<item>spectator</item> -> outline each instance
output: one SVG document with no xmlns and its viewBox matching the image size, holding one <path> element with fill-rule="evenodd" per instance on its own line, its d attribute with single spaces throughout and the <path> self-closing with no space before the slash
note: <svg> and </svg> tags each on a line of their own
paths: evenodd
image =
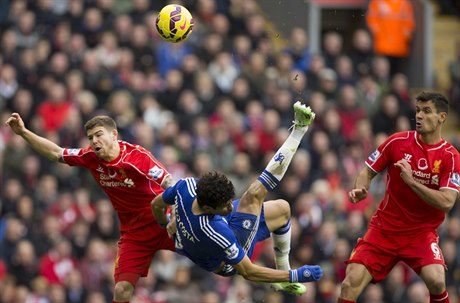
<svg viewBox="0 0 460 303">
<path fill-rule="evenodd" d="M 382 93 L 386 93 L 389 92 L 389 86 L 391 78 L 391 68 L 389 60 L 385 57 L 381 56 L 377 56 L 372 59 L 370 70 L 372 75 L 379 86 Z"/>
<path fill-rule="evenodd" d="M 40 275 L 46 278 L 49 284 L 57 284 L 62 286 L 68 278 L 69 274 L 77 268 L 77 263 L 75 259 L 72 255 L 72 248 L 70 243 L 67 239 L 64 238 L 56 240 L 56 241 L 51 249 L 44 255 L 40 259 L 39 265 Z"/>
<path fill-rule="evenodd" d="M 101 62 L 102 66 L 110 70 L 114 69 L 117 65 L 120 59 L 121 53 L 120 55 L 120 50 L 118 47 L 118 43 L 116 35 L 110 31 L 105 31 L 101 36 L 100 42 L 95 48 L 97 59 Z"/>
<path fill-rule="evenodd" d="M 77 303 L 84 302 L 88 294 L 88 290 L 84 287 L 81 274 L 78 269 L 72 269 L 68 274 L 65 281 L 66 295 L 66 302 L 73 303 Z"/>
<path fill-rule="evenodd" d="M 356 95 L 356 91 L 354 87 L 349 85 L 346 85 L 341 88 L 339 97 L 338 101 L 337 110 L 339 115 L 342 122 L 342 134 L 346 141 L 346 142 L 350 142 L 356 140 L 357 136 L 357 125 L 358 121 L 366 117 L 366 112 L 361 108 L 359 106 Z"/>
<path fill-rule="evenodd" d="M 374 133 L 380 133 L 382 132 L 389 135 L 395 132 L 396 128 L 396 121 L 400 112 L 400 106 L 398 101 L 396 97 L 392 94 L 383 95 L 381 101 L 380 109 L 372 118 L 372 129 Z"/>
<path fill-rule="evenodd" d="M 369 68 L 371 64 L 372 57 L 374 56 L 372 40 L 370 33 L 366 29 L 359 28 L 353 33 L 351 49 L 350 53 L 350 57 L 352 61 L 358 75 L 363 75 L 369 73 Z"/>
<path fill-rule="evenodd" d="M 56 51 L 62 51 L 66 48 L 69 43 L 72 36 L 71 27 L 70 23 L 66 21 L 61 21 L 53 28 L 52 45 L 53 50 Z M 47 1 L 43 1 L 41 2 L 45 2 Z"/>
<path fill-rule="evenodd" d="M 11 259 L 11 263 L 9 265 L 9 271 L 15 279 L 17 285 L 25 286 L 29 288 L 31 287 L 32 280 L 36 277 L 39 272 L 38 262 L 36 253 L 33 244 L 27 239 L 20 240 L 15 246 L 14 253 Z"/>
<path fill-rule="evenodd" d="M 36 30 L 36 16 L 34 12 L 30 11 L 25 11 L 20 15 L 16 25 L 16 31 L 17 47 L 22 48 L 34 48 L 39 40 L 39 35 Z"/>
<path fill-rule="evenodd" d="M 66 89 L 65 85 L 61 83 L 55 82 L 49 88 L 47 94 L 47 99 L 45 100 L 38 106 L 37 111 L 42 122 L 43 131 L 48 132 L 54 132 L 59 130 L 63 126 L 68 113 L 72 105 L 67 98 Z"/>
<path fill-rule="evenodd" d="M 377 55 L 386 56 L 390 62 L 390 71 L 391 75 L 400 72 L 405 72 L 405 62 L 411 51 L 411 42 L 415 26 L 415 22 L 413 12 L 412 2 L 408 0 L 395 1 L 389 0 L 371 0 L 367 8 L 366 17 L 367 24 L 373 36 L 374 42 L 374 50 Z"/>
<path fill-rule="evenodd" d="M 294 27 L 290 32 L 289 42 L 288 46 L 284 51 L 292 56 L 294 64 L 294 68 L 301 71 L 305 73 L 309 70 L 310 66 L 311 54 L 309 48 L 309 43 L 308 36 L 306 30 L 300 27 Z"/>
<path fill-rule="evenodd" d="M 209 73 L 214 80 L 218 88 L 224 93 L 229 93 L 233 87 L 233 83 L 240 73 L 239 69 L 233 62 L 230 53 L 222 52 L 217 55 L 215 59 L 210 62 L 208 69 Z"/>
<path fill-rule="evenodd" d="M 17 90 L 18 90 L 19 86 L 17 79 L 17 72 L 16 68 L 12 65 L 8 64 L 6 64 L 1 67 L 0 76 L 0 98 L 3 98 L 6 102 L 10 102 Z"/>
<path fill-rule="evenodd" d="M 342 54 L 343 48 L 343 38 L 341 34 L 335 31 L 330 31 L 325 33 L 322 39 L 322 54 L 325 60 L 325 66 L 329 68 L 334 69 L 336 64 L 337 58 Z"/>
<path fill-rule="evenodd" d="M 184 84 L 183 81 L 183 75 L 179 69 L 171 69 L 166 73 L 165 78 L 165 84 L 163 89 L 158 94 L 158 101 L 162 107 L 173 112 L 177 111 L 177 104 L 180 95 L 183 89 Z"/>
<path fill-rule="evenodd" d="M 260 52 L 253 52 L 250 57 L 247 65 L 243 69 L 241 75 L 249 81 L 249 86 L 254 93 L 254 97 L 259 97 L 262 95 L 264 83 L 268 80 L 266 73 L 267 67 L 266 56 Z"/>
<path fill-rule="evenodd" d="M 182 60 L 193 51 L 187 43 L 172 43 L 160 42 L 160 44 L 155 50 L 157 66 L 159 73 L 163 77 L 167 75 L 169 71 L 180 68 Z"/>
<path fill-rule="evenodd" d="M 353 63 L 350 57 L 346 55 L 340 55 L 337 59 L 335 65 L 335 69 L 337 72 L 337 79 L 339 88 L 347 84 L 350 85 L 355 86 L 357 80 L 355 72 Z"/>
<path fill-rule="evenodd" d="M 91 7 L 83 12 L 83 17 L 79 26 L 78 30 L 82 33 L 86 40 L 87 45 L 91 48 L 96 47 L 102 34 L 105 29 L 103 18 L 101 10 L 95 7 Z"/>
<path fill-rule="evenodd" d="M 13 29 L 6 29 L 2 34 L 1 38 L 2 48 L 0 51 L 0 53 L 2 57 L 2 61 L 6 63 L 15 64 L 18 60 L 17 54 L 18 40 L 16 34 Z"/>
<path fill-rule="evenodd" d="M 368 117 L 373 117 L 377 112 L 379 108 L 381 95 L 382 93 L 381 88 L 375 80 L 370 74 L 364 74 L 360 76 L 356 85 L 356 90 L 358 101 L 361 107 L 365 109 Z"/>
<path fill-rule="evenodd" d="M 88 246 L 86 250 L 85 255 L 81 261 L 79 267 L 82 274 L 83 279 L 86 290 L 93 291 L 101 290 L 105 278 L 110 267 L 112 262 L 113 256 L 108 248 L 107 244 L 98 238 L 94 238 L 89 241 Z"/>
<path fill-rule="evenodd" d="M 401 114 L 409 118 L 413 117 L 415 113 L 415 109 L 411 97 L 410 89 L 409 85 L 409 81 L 406 75 L 401 73 L 397 73 L 391 78 L 390 85 L 390 92 L 396 96 L 401 110 Z M 413 129 L 415 126 L 415 121 L 413 121 L 411 125 Z"/>
<path fill-rule="evenodd" d="M 149 29 L 145 25 L 141 24 L 133 25 L 132 31 L 129 36 L 130 36 L 129 44 L 125 45 L 125 47 L 131 45 L 133 50 L 133 56 L 138 59 L 135 61 L 135 69 L 140 70 L 145 72 L 153 66 L 157 66 L 156 58 L 154 54 L 153 50 L 149 42 Z M 117 42 L 120 43 L 120 41 Z"/>
<path fill-rule="evenodd" d="M 327 68 L 323 68 L 317 73 L 318 79 L 318 90 L 325 96 L 327 103 L 332 104 L 336 104 L 337 102 L 339 90 L 337 80 L 337 73 L 333 69 Z"/>
<path fill-rule="evenodd" d="M 25 86 L 31 87 L 36 86 L 38 81 L 39 75 L 39 67 L 37 63 L 37 56 L 34 50 L 30 48 L 21 51 L 20 56 L 17 73 L 17 78 L 18 82 Z"/>
</svg>

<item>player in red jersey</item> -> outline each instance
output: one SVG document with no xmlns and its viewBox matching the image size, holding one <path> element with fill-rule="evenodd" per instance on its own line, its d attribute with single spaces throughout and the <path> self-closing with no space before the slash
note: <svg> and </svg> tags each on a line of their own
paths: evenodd
<svg viewBox="0 0 460 303">
<path fill-rule="evenodd" d="M 115 279 L 114 295 L 113 302 L 129 302 L 133 294 L 134 287 L 141 276 L 146 276 L 152 259 L 156 251 L 161 249 L 174 250 L 174 244 L 167 234 L 167 230 L 159 226 L 156 222 L 151 211 L 150 202 L 167 187 L 173 183 L 170 175 L 160 162 L 148 151 L 139 145 L 134 145 L 117 139 L 118 134 L 115 121 L 107 116 L 97 116 L 89 120 L 85 125 L 86 134 L 91 146 L 82 149 L 78 148 L 74 149 L 64 148 L 45 138 L 41 137 L 27 129 L 19 114 L 13 113 L 6 122 L 14 132 L 24 138 L 34 150 L 52 161 L 58 161 L 74 166 L 81 166 L 88 169 L 95 180 L 108 196 L 120 219 L 120 237 L 114 275 Z"/>
<path fill-rule="evenodd" d="M 357 176 L 354 188 L 349 193 L 349 198 L 352 203 L 356 203 L 366 198 L 372 178 L 387 168 L 387 190 L 383 199 L 370 221 L 368 230 L 364 236 L 359 239 L 347 263 L 346 277 L 342 283 L 340 296 L 337 302 L 355 302 L 365 287 L 371 282 L 376 283 L 384 279 L 398 261 L 402 261 L 409 265 L 424 281 L 430 293 L 430 303 L 449 303 L 445 280 L 445 265 L 442 252 L 438 245 L 438 235 L 436 230 L 445 218 L 445 214 L 451 210 L 455 203 L 460 187 L 460 156 L 458 151 L 441 137 L 441 131 L 448 114 L 448 101 L 440 94 L 432 92 L 423 92 L 416 96 L 416 131 L 400 132 L 391 136 L 372 153 L 366 161 L 367 166 Z"/>
</svg>

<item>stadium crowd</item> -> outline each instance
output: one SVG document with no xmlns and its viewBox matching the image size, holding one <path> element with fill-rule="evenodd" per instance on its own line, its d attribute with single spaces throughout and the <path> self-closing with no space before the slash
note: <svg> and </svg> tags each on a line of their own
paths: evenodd
<svg viewBox="0 0 460 303">
<path fill-rule="evenodd" d="M 185 2 L 195 18 L 195 29 L 186 42 L 174 44 L 163 41 L 155 31 L 155 15 L 167 1 L 75 0 L 0 1 L 0 121 L 4 122 L 11 112 L 18 112 L 31 130 L 66 147 L 87 147 L 83 123 L 98 113 L 114 117 L 119 129 L 120 138 L 146 147 L 163 163 L 175 179 L 203 173 L 214 168 L 230 175 L 239 197 L 290 132 L 293 101 L 302 100 L 316 112 L 316 118 L 281 184 L 268 198 L 284 198 L 291 203 L 293 234 L 290 264 L 320 264 L 325 271 L 324 279 L 307 285 L 308 293 L 296 298 L 269 290 L 266 285 L 250 283 L 241 278 L 224 278 L 201 270 L 179 255 L 164 250 L 155 257 L 148 277 L 139 280 L 133 302 L 150 303 L 183 302 L 199 303 L 230 302 L 275 302 L 336 303 L 339 285 L 344 277 L 346 260 L 358 238 L 363 235 L 370 217 L 383 195 L 385 177 L 373 182 L 370 198 L 357 204 L 348 203 L 347 193 L 366 158 L 388 135 L 414 127 L 412 93 L 406 74 L 390 72 L 388 59 L 373 54 L 371 37 L 364 26 L 354 32 L 349 49 L 345 49 L 342 33 L 324 32 L 321 53 L 310 53 L 306 29 L 293 28 L 286 44 L 278 47 L 277 35 L 269 32 L 255 0 L 198 0 Z M 111 302 L 118 232 L 118 220 L 109 201 L 84 170 L 51 163 L 30 150 L 22 139 L 3 126 L 0 130 L 0 302 L 81 303 Z M 398 264 L 384 282 L 367 287 L 359 303 L 424 303 L 429 293 L 423 282 L 403 264 Z M 457 205 L 448 215 L 440 230 L 440 244 L 448 267 L 447 284 L 451 302 L 460 302 L 460 213 Z M 253 260 L 274 268 L 272 243 L 264 242 L 256 252 Z"/>
</svg>

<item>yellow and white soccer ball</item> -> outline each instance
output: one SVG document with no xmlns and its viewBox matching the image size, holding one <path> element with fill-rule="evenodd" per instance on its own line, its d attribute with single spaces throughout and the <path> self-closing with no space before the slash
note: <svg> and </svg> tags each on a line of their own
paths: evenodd
<svg viewBox="0 0 460 303">
<path fill-rule="evenodd" d="M 193 18 L 191 14 L 184 6 L 176 4 L 170 4 L 163 7 L 159 13 L 156 20 L 156 26 L 157 30 L 161 37 L 167 41 L 175 43 L 183 41 L 187 39 L 193 29 L 194 23 Z"/>
</svg>

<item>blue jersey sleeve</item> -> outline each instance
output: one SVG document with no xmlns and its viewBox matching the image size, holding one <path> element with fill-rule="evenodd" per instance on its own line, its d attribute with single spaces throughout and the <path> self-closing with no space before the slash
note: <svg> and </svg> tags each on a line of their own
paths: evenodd
<svg viewBox="0 0 460 303">
<path fill-rule="evenodd" d="M 163 192 L 162 197 L 165 203 L 171 205 L 173 205 L 175 202 L 175 198 L 177 194 L 177 189 L 180 184 L 180 183 L 185 182 L 182 180 L 177 181 L 174 185 L 169 187 Z"/>
</svg>

